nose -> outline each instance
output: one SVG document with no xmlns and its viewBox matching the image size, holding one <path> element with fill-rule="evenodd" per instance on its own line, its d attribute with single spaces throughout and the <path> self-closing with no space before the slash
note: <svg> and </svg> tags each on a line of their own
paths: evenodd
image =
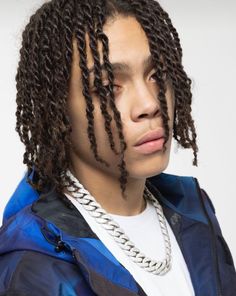
<svg viewBox="0 0 236 296">
<path fill-rule="evenodd" d="M 139 121 L 144 119 L 142 118 L 148 118 L 150 119 L 154 117 L 160 116 L 161 112 L 160 107 L 160 102 L 158 98 L 158 96 L 157 87 L 151 87 L 146 85 L 146 83 L 140 82 L 133 90 L 133 96 L 132 94 L 133 100 L 132 117 L 133 121 Z"/>
</svg>

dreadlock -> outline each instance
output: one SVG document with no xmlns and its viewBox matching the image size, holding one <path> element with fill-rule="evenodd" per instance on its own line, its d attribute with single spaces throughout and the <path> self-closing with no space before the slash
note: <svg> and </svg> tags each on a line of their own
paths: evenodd
<svg viewBox="0 0 236 296">
<path fill-rule="evenodd" d="M 53 0 L 42 5 L 32 16 L 22 35 L 22 44 L 16 78 L 17 95 L 16 130 L 25 146 L 25 151 L 22 162 L 27 165 L 28 175 L 27 180 L 33 188 L 42 191 L 53 185 L 58 192 L 62 192 L 66 183 L 77 189 L 76 184 L 65 174 L 70 165 L 69 151 L 72 145 L 70 136 L 72 129 L 69 119 L 67 101 L 73 49 L 72 40 L 75 36 L 80 57 L 79 64 L 82 76 L 83 93 L 86 103 L 86 115 L 88 122 L 87 134 L 90 141 L 90 147 L 97 161 L 109 167 L 109 164 L 98 155 L 96 138 L 94 132 L 93 102 L 89 89 L 89 74 L 87 63 L 85 34 L 89 34 L 89 46 L 91 50 L 94 62 L 94 82 L 100 101 L 100 108 L 104 118 L 104 126 L 108 136 L 111 150 L 120 157 L 119 169 L 121 174 L 119 180 L 123 196 L 126 188 L 128 174 L 124 159 L 124 154 L 127 147 L 124 138 L 120 112 L 116 109 L 113 87 L 114 78 L 109 58 L 108 38 L 103 31 L 103 27 L 107 20 L 118 15 L 129 16 L 134 16 L 140 24 L 145 32 L 148 39 L 151 54 L 156 67 L 156 80 L 159 87 L 158 98 L 160 102 L 162 120 L 166 135 L 164 149 L 169 137 L 169 119 L 166 98 L 166 86 L 164 77 L 165 71 L 172 84 L 176 102 L 174 118 L 173 135 L 179 144 L 185 148 L 192 148 L 194 155 L 193 165 L 197 166 L 197 153 L 196 134 L 191 112 L 192 95 L 191 90 L 191 81 L 187 76 L 182 65 L 182 51 L 178 34 L 172 24 L 168 15 L 155 0 L 76 0 Z M 108 104 L 112 111 L 118 132 L 120 143 L 120 153 L 116 150 L 111 129 L 112 116 L 108 112 Z M 100 57 L 98 50 L 98 42 L 102 43 L 102 53 L 104 66 L 109 84 L 106 89 L 102 84 Z M 37 177 L 33 181 L 29 177 L 32 170 Z"/>
</svg>

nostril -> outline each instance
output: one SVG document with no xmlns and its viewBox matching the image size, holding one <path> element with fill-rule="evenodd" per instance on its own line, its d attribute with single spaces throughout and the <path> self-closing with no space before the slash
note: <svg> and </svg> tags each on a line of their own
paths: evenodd
<svg viewBox="0 0 236 296">
<path fill-rule="evenodd" d="M 159 115 L 161 114 L 160 109 L 159 109 L 155 112 L 154 116 Z"/>
</svg>

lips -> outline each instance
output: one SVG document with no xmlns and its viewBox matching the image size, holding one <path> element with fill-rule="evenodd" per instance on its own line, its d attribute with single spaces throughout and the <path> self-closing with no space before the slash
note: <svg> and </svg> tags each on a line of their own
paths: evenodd
<svg viewBox="0 0 236 296">
<path fill-rule="evenodd" d="M 136 146 L 142 145 L 144 143 L 156 140 L 164 137 L 164 129 L 162 128 L 160 128 L 154 131 L 150 131 L 144 135 L 139 139 L 135 145 Z"/>
</svg>

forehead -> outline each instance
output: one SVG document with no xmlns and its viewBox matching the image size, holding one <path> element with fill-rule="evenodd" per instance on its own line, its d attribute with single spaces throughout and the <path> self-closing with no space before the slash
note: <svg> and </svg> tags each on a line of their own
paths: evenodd
<svg viewBox="0 0 236 296">
<path fill-rule="evenodd" d="M 111 63 L 118 63 L 120 62 L 128 64 L 131 67 L 137 65 L 140 61 L 140 65 L 150 54 L 148 41 L 144 31 L 138 22 L 134 17 L 126 17 L 119 16 L 108 20 L 104 26 L 103 31 L 108 38 L 109 42 L 109 59 Z M 86 33 L 87 54 L 87 58 L 88 68 L 92 68 L 94 64 L 93 56 L 91 50 L 89 46 L 89 37 Z M 100 54 L 100 61 L 103 65 L 102 48 L 102 44 L 98 40 L 98 50 Z M 74 50 L 77 52 L 74 56 L 77 66 L 79 62 L 78 52 L 75 40 L 74 41 Z"/>
<path fill-rule="evenodd" d="M 119 63 L 126 64 L 131 69 L 132 73 L 139 72 L 140 68 L 144 65 L 150 55 L 150 51 L 147 37 L 141 26 L 138 22 L 134 17 L 120 16 L 116 17 L 108 20 L 104 26 L 103 31 L 108 38 L 109 42 L 109 59 L 112 64 Z M 72 68 L 74 72 L 79 72 L 76 77 L 80 76 L 79 63 L 79 55 L 76 42 L 74 38 L 73 43 L 73 63 Z M 89 69 L 93 69 L 94 63 L 93 57 L 89 43 L 89 36 L 86 32 L 86 43 L 87 65 Z M 100 41 L 98 41 L 98 50 L 100 54 L 100 63 L 103 64 L 102 45 Z"/>
<path fill-rule="evenodd" d="M 110 55 L 109 57 L 111 62 L 115 62 L 121 59 L 125 61 L 132 60 L 136 60 L 138 63 L 138 60 L 143 58 L 143 56 L 149 56 L 150 54 L 148 42 L 146 35 L 141 26 L 138 22 L 134 17 L 126 17 L 118 16 L 118 17 L 107 22 L 104 28 L 104 32 L 107 36 L 109 40 L 109 47 Z"/>
</svg>

